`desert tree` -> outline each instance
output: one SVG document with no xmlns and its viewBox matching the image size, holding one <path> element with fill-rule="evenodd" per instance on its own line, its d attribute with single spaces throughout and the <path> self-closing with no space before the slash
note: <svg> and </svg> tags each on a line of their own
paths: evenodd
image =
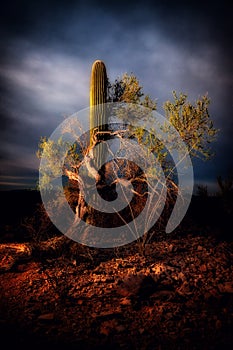
<svg viewBox="0 0 233 350">
<path fill-rule="evenodd" d="M 211 143 L 215 140 L 218 131 L 214 126 L 208 110 L 210 100 L 207 95 L 202 96 L 192 103 L 188 100 L 187 95 L 182 93 L 178 94 L 173 91 L 171 100 L 166 101 L 163 105 L 164 112 L 168 125 L 164 125 L 164 132 L 168 131 L 169 125 L 173 125 L 186 145 L 190 156 L 193 158 L 210 159 L 213 155 L 210 148 Z M 156 155 L 158 161 L 162 164 L 166 177 L 168 190 L 167 199 L 168 205 L 174 202 L 177 195 L 178 188 L 175 177 L 174 165 L 169 157 L 166 147 L 161 140 L 157 139 L 158 130 L 154 130 L 150 133 L 142 127 L 130 129 L 124 134 L 125 130 L 107 130 L 111 137 L 117 136 L 123 138 L 126 133 L 129 138 L 133 139 L 139 144 L 145 145 L 149 151 Z M 71 145 L 63 167 L 64 175 L 68 178 L 69 186 L 64 186 L 68 202 L 75 211 L 79 205 L 77 193 L 77 187 L 85 185 L 80 181 L 79 170 L 82 162 L 91 157 L 85 157 L 89 154 L 93 154 L 93 148 L 101 141 L 94 133 L 90 144 L 88 138 L 79 144 L 75 143 Z M 135 75 L 125 73 L 123 76 L 118 78 L 112 83 L 108 81 L 107 87 L 106 102 L 119 102 L 146 107 L 148 111 L 153 111 L 157 109 L 157 102 L 148 95 L 144 94 L 143 87 Z M 39 146 L 38 157 L 46 155 L 50 164 L 51 171 L 56 173 L 57 165 L 59 162 L 57 149 L 58 145 L 46 138 L 42 138 Z M 106 189 L 108 194 L 114 195 L 114 189 L 117 182 L 121 182 L 121 177 L 112 177 L 112 183 L 103 186 L 103 178 L 106 177 L 107 166 L 104 172 L 100 171 L 86 162 L 88 169 L 93 175 L 100 187 Z M 141 186 L 145 188 L 145 178 L 141 172 L 133 163 L 127 173 L 126 169 L 126 164 L 118 163 L 117 166 L 128 180 L 137 181 L 137 188 Z M 138 199 L 143 203 L 140 197 L 146 198 L 145 193 L 140 194 L 134 187 L 134 191 Z M 85 206 L 81 206 L 83 212 L 78 214 L 82 218 L 89 213 Z M 43 174 L 42 185 L 48 181 L 47 174 Z M 153 173 L 152 176 L 159 176 L 159 174 Z M 62 139 L 57 142 L 62 144 Z M 75 186 L 70 186 L 70 183 L 75 184 Z M 131 212 L 132 216 L 137 214 Z M 171 141 L 175 144 L 176 140 Z M 108 168 L 112 171 L 112 167 Z"/>
</svg>

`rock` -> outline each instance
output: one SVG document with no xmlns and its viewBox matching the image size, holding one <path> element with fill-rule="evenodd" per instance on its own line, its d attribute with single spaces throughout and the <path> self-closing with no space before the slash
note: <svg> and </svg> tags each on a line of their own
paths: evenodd
<svg viewBox="0 0 233 350">
<path fill-rule="evenodd" d="M 120 304 L 123 305 L 131 305 L 131 300 L 129 298 L 125 297 L 121 299 Z"/>
<path fill-rule="evenodd" d="M 141 273 L 139 273 L 134 275 L 130 275 L 122 281 L 122 283 L 118 286 L 117 291 L 120 295 L 127 298 L 133 296 L 137 297 L 141 299 L 145 299 L 147 298 L 157 290 L 157 285 L 153 278 L 149 275 L 150 276 L 147 276 Z"/>
<path fill-rule="evenodd" d="M 203 263 L 200 267 L 200 271 L 202 272 L 206 272 L 207 270 L 207 266 L 204 264 Z"/>
<path fill-rule="evenodd" d="M 226 283 L 219 284 L 219 286 L 218 287 L 220 292 L 223 293 L 233 293 L 233 283 L 231 282 L 224 282 Z"/>
<path fill-rule="evenodd" d="M 70 241 L 67 236 L 61 235 L 63 236 L 58 236 L 51 238 L 46 241 L 44 241 L 40 242 L 36 248 L 38 253 L 45 257 L 48 256 L 54 256 L 61 255 L 64 250 L 67 249 L 67 245 L 71 242 Z"/>
<path fill-rule="evenodd" d="M 32 253 L 32 249 L 30 245 L 25 243 L 10 243 L 6 244 L 0 244 L 0 255 L 4 255 L 8 254 L 13 256 L 17 256 L 19 258 L 25 258 L 30 257 Z"/>
<path fill-rule="evenodd" d="M 2 272 L 9 271 L 13 266 L 15 262 L 15 259 L 11 256 L 3 256 L 3 257 L 0 262 L 0 272 Z"/>
<path fill-rule="evenodd" d="M 48 314 L 43 314 L 38 317 L 38 320 L 43 321 L 50 321 L 54 320 L 54 313 L 46 313 Z"/>
<path fill-rule="evenodd" d="M 21 261 L 30 258 L 32 254 L 32 249 L 30 245 L 25 243 L 10 243 L 6 244 L 0 244 L 0 272 L 3 272 L 8 271 L 19 261 Z"/>
</svg>

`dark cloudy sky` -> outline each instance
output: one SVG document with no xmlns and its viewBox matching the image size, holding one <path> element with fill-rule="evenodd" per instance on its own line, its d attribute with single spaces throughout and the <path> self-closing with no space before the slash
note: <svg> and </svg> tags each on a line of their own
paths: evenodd
<svg viewBox="0 0 233 350">
<path fill-rule="evenodd" d="M 207 92 L 211 100 L 210 112 L 216 127 L 221 129 L 218 140 L 214 146 L 216 156 L 213 161 L 206 163 L 194 162 L 195 183 L 205 183 L 211 186 L 215 181 L 217 175 L 226 175 L 233 167 L 233 158 L 232 73 L 232 10 L 226 1 L 185 1 L 117 1 L 60 1 L 50 0 L 44 1 L 7 1 L 1 5 L 0 25 L 1 33 L 0 75 L 1 83 L 0 87 L 1 95 L 0 109 L 1 123 L 1 166 L 0 183 L 2 189 L 24 188 L 32 186 L 37 178 L 39 162 L 35 155 L 40 136 L 48 136 L 65 117 L 89 105 L 89 83 L 91 66 L 94 60 L 101 59 L 105 62 L 110 80 L 126 72 L 133 72 L 139 79 L 145 91 L 158 100 L 159 112 L 164 101 L 171 98 L 172 90 L 187 93 L 191 102 Z"/>
</svg>

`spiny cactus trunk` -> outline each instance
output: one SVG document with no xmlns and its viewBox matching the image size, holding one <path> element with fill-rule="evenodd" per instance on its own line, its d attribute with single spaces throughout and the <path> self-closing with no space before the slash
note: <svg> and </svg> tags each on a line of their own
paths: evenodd
<svg viewBox="0 0 233 350">
<path fill-rule="evenodd" d="M 107 151 L 107 146 L 105 142 L 100 142 L 106 140 L 106 134 L 102 133 L 108 129 L 107 122 L 108 124 L 107 115 L 105 109 L 105 104 L 107 101 L 107 76 L 105 64 L 102 61 L 98 60 L 93 63 L 91 74 L 90 89 L 90 146 L 93 146 L 93 162 L 94 168 L 98 171 L 101 167 L 106 161 Z M 90 209 L 88 216 L 88 222 L 92 224 L 96 221 L 96 215 L 94 211 Z M 98 205 L 98 196 L 95 196 L 95 201 Z"/>
<path fill-rule="evenodd" d="M 91 75 L 90 97 L 90 106 L 99 105 L 97 104 L 105 103 L 107 99 L 107 76 L 105 64 L 102 61 L 98 60 L 93 63 Z"/>
<path fill-rule="evenodd" d="M 90 145 L 92 146 L 95 140 L 102 141 L 105 139 L 105 135 L 100 133 L 107 130 L 107 117 L 105 109 L 105 104 L 107 101 L 107 76 L 105 64 L 102 61 L 98 60 L 94 62 L 92 67 L 90 89 L 90 128 L 91 132 L 90 137 Z M 94 159 L 94 163 L 97 171 L 105 161 L 107 151 L 105 143 L 101 142 L 93 149 Z"/>
<path fill-rule="evenodd" d="M 90 109 L 91 107 L 90 116 L 91 142 L 92 145 L 93 141 L 93 137 L 96 132 L 101 133 L 101 131 L 106 131 L 107 117 L 105 111 L 105 107 L 104 105 L 107 101 L 107 77 L 106 68 L 103 62 L 99 60 L 98 60 L 93 63 L 91 75 L 90 94 Z M 101 139 L 102 135 L 98 133 L 98 139 Z"/>
</svg>

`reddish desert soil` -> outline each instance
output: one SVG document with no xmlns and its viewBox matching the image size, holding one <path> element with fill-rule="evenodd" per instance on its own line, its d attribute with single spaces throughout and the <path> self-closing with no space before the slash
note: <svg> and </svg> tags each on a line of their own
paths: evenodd
<svg viewBox="0 0 233 350">
<path fill-rule="evenodd" d="M 136 244 L 113 250 L 86 250 L 77 245 L 75 254 L 64 254 L 38 256 L 34 253 L 30 258 L 16 262 L 9 271 L 2 271 L 0 275 L 0 304 L 1 308 L 0 319 L 1 339 L 7 342 L 7 348 L 37 349 L 58 348 L 71 349 L 133 349 L 137 350 L 176 349 L 230 349 L 233 343 L 232 329 L 233 311 L 233 273 L 232 260 L 233 254 L 231 242 L 217 240 L 211 236 L 205 236 L 189 234 L 185 236 L 172 236 L 163 238 L 146 245 L 144 257 L 140 252 Z"/>
</svg>

